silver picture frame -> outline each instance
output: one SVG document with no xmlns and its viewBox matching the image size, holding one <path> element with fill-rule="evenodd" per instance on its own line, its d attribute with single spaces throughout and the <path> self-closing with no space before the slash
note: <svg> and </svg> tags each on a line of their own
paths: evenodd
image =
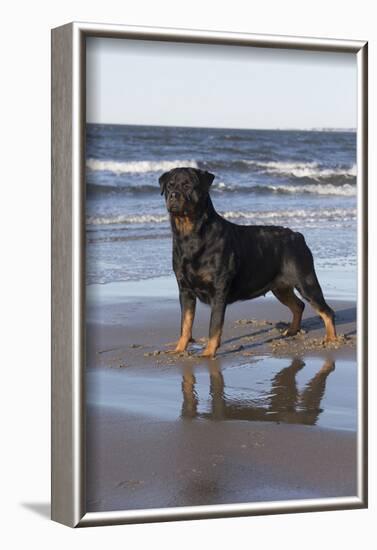
<svg viewBox="0 0 377 550">
<path fill-rule="evenodd" d="M 194 519 L 347 509 L 366 508 L 368 499 L 367 454 L 367 230 L 368 118 L 368 46 L 366 41 L 297 37 L 196 30 L 115 25 L 74 22 L 52 29 L 52 492 L 51 519 L 71 527 Z M 87 512 L 85 508 L 85 405 L 84 401 L 85 335 L 85 124 L 86 83 L 85 51 L 87 37 L 105 37 L 141 40 L 194 43 L 352 53 L 357 56 L 358 104 L 357 141 L 358 294 L 357 311 L 358 345 L 357 349 L 358 371 L 358 496 L 349 497 L 258 503 L 235 504 L 107 512 Z"/>
</svg>

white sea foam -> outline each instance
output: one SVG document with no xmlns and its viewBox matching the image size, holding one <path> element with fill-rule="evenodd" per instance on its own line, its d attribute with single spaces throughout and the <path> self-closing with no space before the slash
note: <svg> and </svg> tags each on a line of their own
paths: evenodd
<svg viewBox="0 0 377 550">
<path fill-rule="evenodd" d="M 308 223 L 323 221 L 343 222 L 356 220 L 356 209 L 352 208 L 347 209 L 337 208 L 330 208 L 328 209 L 313 209 L 291 210 L 263 211 L 251 211 L 247 212 L 241 211 L 233 211 L 219 212 L 223 217 L 230 220 L 250 220 L 256 223 L 281 223 L 285 221 L 303 220 Z M 127 216 L 121 215 L 105 217 L 87 217 L 87 225 L 104 225 L 121 224 L 125 225 L 142 224 L 159 224 L 168 222 L 168 215 L 156 215 L 144 214 Z"/>
<path fill-rule="evenodd" d="M 238 211 L 233 211 L 223 212 L 221 215 L 227 219 L 235 219 L 266 220 L 298 219 L 313 220 L 337 220 L 348 221 L 356 219 L 356 209 L 352 208 L 348 209 L 336 208 L 331 208 L 329 209 L 323 209 L 319 210 L 315 209 L 289 210 L 267 211 L 246 212 Z"/>
<path fill-rule="evenodd" d="M 273 192 L 282 193 L 307 193 L 325 195 L 352 196 L 356 196 L 356 186 L 351 184 L 336 185 L 328 184 L 308 184 L 306 185 L 279 185 L 275 186 L 271 185 L 265 186 L 265 190 L 266 189 Z"/>
<path fill-rule="evenodd" d="M 87 225 L 96 225 L 129 224 L 161 223 L 168 221 L 168 215 L 155 215 L 143 214 L 141 215 L 118 215 L 106 217 L 105 216 L 99 217 L 91 216 L 87 218 Z"/>
<path fill-rule="evenodd" d="M 271 161 L 267 162 L 253 161 L 244 160 L 246 164 L 266 169 L 267 173 L 278 175 L 282 175 L 293 176 L 299 178 L 308 177 L 316 180 L 320 180 L 326 178 L 339 176 L 350 177 L 355 177 L 357 174 L 357 169 L 356 164 L 346 167 L 322 168 L 317 162 L 285 162 Z"/>
<path fill-rule="evenodd" d="M 87 159 L 86 165 L 89 170 L 94 171 L 109 171 L 117 174 L 126 173 L 140 173 L 166 171 L 178 167 L 185 167 L 198 168 L 197 162 L 194 160 L 175 160 L 157 161 L 149 160 L 124 162 L 109 160 Z"/>
<path fill-rule="evenodd" d="M 347 183 L 336 185 L 328 183 L 319 183 L 296 185 L 298 184 L 286 185 L 263 185 L 245 186 L 233 185 L 222 182 L 213 185 L 213 190 L 219 193 L 230 192 L 266 193 L 282 193 L 293 194 L 306 193 L 324 195 L 328 195 L 345 196 L 349 197 L 356 196 L 357 191 L 355 185 Z"/>
</svg>

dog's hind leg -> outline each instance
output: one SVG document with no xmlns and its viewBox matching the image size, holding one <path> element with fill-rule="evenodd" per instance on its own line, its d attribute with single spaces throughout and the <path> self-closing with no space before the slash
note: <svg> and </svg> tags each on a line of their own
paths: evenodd
<svg viewBox="0 0 377 550">
<path fill-rule="evenodd" d="M 334 321 L 335 317 L 334 311 L 329 307 L 325 300 L 319 283 L 313 267 L 312 272 L 304 277 L 300 278 L 299 284 L 295 286 L 302 296 L 307 300 L 322 319 L 324 323 L 326 331 L 326 341 L 335 341 L 337 338 L 335 325 Z"/>
<path fill-rule="evenodd" d="M 296 288 L 303 298 L 308 301 L 324 322 L 326 331 L 326 341 L 333 341 L 337 339 L 334 321 L 335 316 L 333 310 L 329 307 L 324 298 L 315 270 L 313 256 L 303 237 L 300 233 L 295 233 L 293 237 L 292 245 L 286 258 L 285 269 L 286 275 L 290 280 L 292 285 Z"/>
<path fill-rule="evenodd" d="M 305 305 L 295 294 L 291 287 L 284 287 L 276 289 L 272 291 L 275 296 L 279 301 L 290 309 L 293 315 L 292 321 L 289 327 L 283 334 L 285 336 L 292 336 L 296 334 L 300 331 L 302 317 Z"/>
</svg>

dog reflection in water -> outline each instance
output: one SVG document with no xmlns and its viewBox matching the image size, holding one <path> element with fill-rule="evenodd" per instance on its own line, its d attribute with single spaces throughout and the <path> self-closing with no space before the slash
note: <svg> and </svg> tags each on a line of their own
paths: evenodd
<svg viewBox="0 0 377 550">
<path fill-rule="evenodd" d="M 198 412 L 199 401 L 195 388 L 196 381 L 191 367 L 187 367 L 183 374 L 182 387 L 183 398 L 182 411 L 182 418 L 193 418 L 197 417 L 218 420 L 242 420 L 267 421 L 315 425 L 319 415 L 322 411 L 320 404 L 325 392 L 327 376 L 336 368 L 333 360 L 325 360 L 323 366 L 307 384 L 302 391 L 298 390 L 296 382 L 296 374 L 306 365 L 302 360 L 295 358 L 290 365 L 277 373 L 272 380 L 270 392 L 258 399 L 245 399 L 241 400 L 226 396 L 224 380 L 222 373 L 218 365 L 214 361 L 209 365 L 210 385 L 210 410 L 206 412 Z"/>
</svg>

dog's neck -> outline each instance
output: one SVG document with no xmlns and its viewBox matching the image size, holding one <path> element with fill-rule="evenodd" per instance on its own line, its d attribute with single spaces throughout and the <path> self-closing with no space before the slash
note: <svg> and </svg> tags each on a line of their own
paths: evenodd
<svg viewBox="0 0 377 550">
<path fill-rule="evenodd" d="M 210 224 L 217 214 L 210 197 L 208 194 L 205 205 L 202 211 L 193 216 L 186 214 L 180 215 L 170 214 L 170 221 L 174 237 L 186 237 L 192 234 L 199 233 L 204 229 L 206 225 Z"/>
</svg>

